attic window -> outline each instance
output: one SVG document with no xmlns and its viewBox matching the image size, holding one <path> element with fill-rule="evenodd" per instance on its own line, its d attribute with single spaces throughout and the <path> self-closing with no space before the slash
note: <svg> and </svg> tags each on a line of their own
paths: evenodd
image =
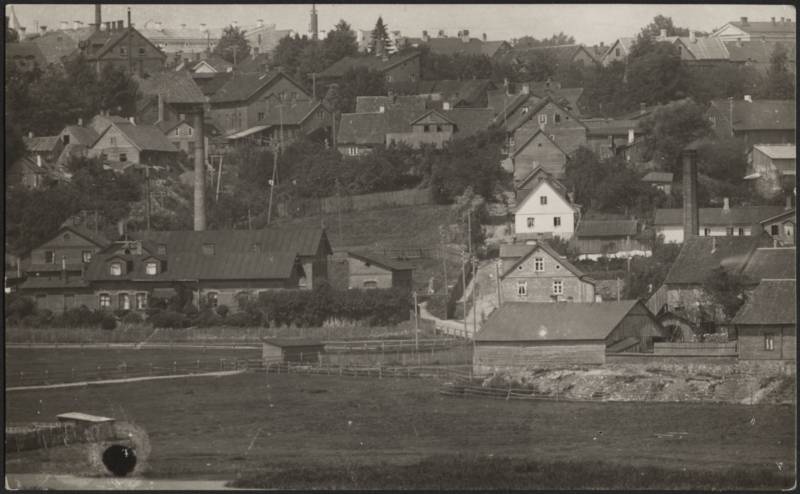
<svg viewBox="0 0 800 494">
<path fill-rule="evenodd" d="M 145 54 L 145 49 L 142 47 L 141 46 L 138 50 L 138 52 L 140 56 L 144 56 Z"/>
<path fill-rule="evenodd" d="M 120 47 L 119 52 L 119 53 L 123 55 L 126 54 L 126 49 L 124 47 Z"/>
<path fill-rule="evenodd" d="M 66 240 L 70 240 L 71 236 L 69 233 L 65 233 L 63 236 L 63 239 Z"/>
<path fill-rule="evenodd" d="M 146 266 L 146 274 L 149 275 L 156 275 L 158 271 L 158 263 L 154 262 L 147 262 L 145 268 Z"/>
<path fill-rule="evenodd" d="M 112 262 L 109 267 L 109 274 L 112 276 L 121 276 L 122 274 L 122 264 L 119 262 Z"/>
<path fill-rule="evenodd" d="M 202 249 L 203 254 L 206 255 L 211 256 L 215 255 L 215 244 L 211 243 L 205 243 L 207 244 L 203 244 Z"/>
<path fill-rule="evenodd" d="M 557 123 L 561 121 L 561 115 L 557 113 L 555 113 L 554 116 L 554 122 L 556 122 Z"/>
<path fill-rule="evenodd" d="M 544 270 L 544 259 L 541 257 L 538 257 L 534 258 L 534 271 L 537 272 L 543 272 Z"/>
</svg>

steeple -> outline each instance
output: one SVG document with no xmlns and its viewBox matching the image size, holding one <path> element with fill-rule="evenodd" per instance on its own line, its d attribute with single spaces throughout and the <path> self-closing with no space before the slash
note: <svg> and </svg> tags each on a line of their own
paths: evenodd
<svg viewBox="0 0 800 494">
<path fill-rule="evenodd" d="M 19 33 L 22 34 L 21 29 L 20 31 L 21 26 L 15 12 L 14 7 L 15 6 L 10 6 L 10 27 Z M 19 37 L 22 38 L 22 36 Z"/>
<path fill-rule="evenodd" d="M 318 22 L 317 13 L 316 9 L 315 4 L 312 4 L 312 8 L 311 12 L 310 19 L 309 31 L 313 40 L 318 40 Z"/>
</svg>

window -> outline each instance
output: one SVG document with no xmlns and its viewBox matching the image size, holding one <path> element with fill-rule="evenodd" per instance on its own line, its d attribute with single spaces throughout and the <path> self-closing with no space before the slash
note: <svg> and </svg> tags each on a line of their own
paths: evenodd
<svg viewBox="0 0 800 494">
<path fill-rule="evenodd" d="M 215 244 L 209 243 L 205 243 L 202 247 L 202 251 L 204 255 L 214 256 L 215 252 Z"/>
<path fill-rule="evenodd" d="M 141 47 L 138 50 L 139 56 L 144 56 L 145 54 L 145 49 Z"/>
<path fill-rule="evenodd" d="M 536 218 L 530 217 L 528 218 L 527 219 L 527 226 L 528 228 L 532 228 L 534 227 L 535 219 Z"/>
<path fill-rule="evenodd" d="M 560 280 L 554 280 L 552 284 L 552 290 L 554 295 L 562 295 L 563 293 L 563 282 Z"/>
<path fill-rule="evenodd" d="M 620 48 L 616 48 L 615 51 L 615 56 L 619 57 L 621 55 Z"/>
<path fill-rule="evenodd" d="M 553 218 L 553 225 L 554 227 L 558 227 L 561 226 L 561 218 L 557 216 Z"/>
<path fill-rule="evenodd" d="M 164 244 L 159 244 L 157 247 L 157 253 L 160 255 L 166 255 L 167 251 L 166 245 Z"/>
<path fill-rule="evenodd" d="M 147 308 L 147 294 L 145 293 L 137 293 L 136 296 L 136 309 L 138 310 L 142 310 Z"/>
<path fill-rule="evenodd" d="M 547 115 L 545 114 L 540 114 L 538 117 L 538 122 L 543 125 L 547 123 Z"/>
<path fill-rule="evenodd" d="M 678 49 L 679 55 L 682 55 L 682 46 L 678 46 Z"/>
<path fill-rule="evenodd" d="M 717 121 L 715 116 L 710 116 L 709 119 L 712 128 L 715 128 L 716 126 Z"/>
<path fill-rule="evenodd" d="M 99 305 L 101 309 L 106 309 L 111 307 L 111 298 L 109 294 L 105 293 L 101 293 L 99 296 Z"/>
<path fill-rule="evenodd" d="M 44 262 L 47 264 L 54 264 L 55 262 L 55 255 L 54 251 L 46 250 L 48 251 L 44 251 Z"/>
<path fill-rule="evenodd" d="M 386 79 L 387 82 L 393 82 L 393 76 L 391 74 L 387 74 Z"/>
<path fill-rule="evenodd" d="M 158 271 L 158 264 L 155 262 L 147 262 L 145 267 L 146 269 L 145 270 L 147 275 L 156 275 Z"/>
<path fill-rule="evenodd" d="M 784 235 L 789 238 L 793 238 L 794 236 L 794 227 L 793 223 L 789 222 L 785 223 L 784 224 Z"/>
<path fill-rule="evenodd" d="M 775 236 L 779 235 L 779 225 L 771 225 L 770 233 Z"/>
<path fill-rule="evenodd" d="M 744 228 L 741 228 L 741 226 L 738 230 L 738 235 L 740 236 L 744 236 Z"/>
<path fill-rule="evenodd" d="M 436 125 L 436 132 L 442 132 L 442 126 L 440 125 Z"/>
<path fill-rule="evenodd" d="M 704 228 L 704 236 L 710 236 L 711 231 L 710 228 Z"/>
<path fill-rule="evenodd" d="M 187 143 L 187 153 L 190 157 L 194 156 L 195 149 L 195 142 L 191 141 Z"/>
<path fill-rule="evenodd" d="M 540 196 L 540 205 L 547 205 L 547 196 Z"/>
<path fill-rule="evenodd" d="M 258 112 L 257 115 L 257 120 L 259 121 L 263 121 L 265 117 L 265 112 Z"/>
<path fill-rule="evenodd" d="M 208 292 L 207 297 L 207 301 L 209 306 L 215 309 L 218 305 L 218 293 L 216 292 Z"/>
<path fill-rule="evenodd" d="M 126 162 L 127 160 L 127 154 L 125 153 L 120 153 L 119 156 L 119 161 L 122 162 Z"/>
<path fill-rule="evenodd" d="M 561 121 L 561 115 L 557 113 L 555 113 L 554 116 L 554 122 L 557 123 Z"/>
<path fill-rule="evenodd" d="M 111 146 L 115 146 L 117 145 L 117 141 L 115 136 L 113 136 L 109 138 L 109 142 Z"/>
<path fill-rule="evenodd" d="M 764 337 L 764 350 L 769 351 L 774 351 L 774 335 L 772 334 L 765 334 Z"/>
<path fill-rule="evenodd" d="M 368 289 L 376 289 L 377 287 L 377 282 L 373 280 L 368 280 L 363 283 L 363 288 Z"/>
<path fill-rule="evenodd" d="M 544 259 L 541 257 L 538 257 L 534 258 L 534 271 L 537 272 L 543 272 L 544 270 Z"/>
<path fill-rule="evenodd" d="M 518 281 L 517 284 L 517 292 L 518 296 L 522 296 L 523 297 L 527 296 L 527 281 Z"/>
<path fill-rule="evenodd" d="M 120 262 L 112 262 L 110 265 L 109 270 L 109 274 L 113 276 L 121 276 L 122 274 L 122 266 Z"/>
<path fill-rule="evenodd" d="M 119 53 L 122 55 L 124 55 L 126 54 L 126 50 L 125 47 L 120 47 L 119 49 Z"/>
<path fill-rule="evenodd" d="M 82 262 L 87 263 L 91 262 L 92 258 L 92 251 L 82 251 Z"/>
<path fill-rule="evenodd" d="M 70 136 L 67 134 L 65 134 L 62 139 L 64 145 L 65 144 L 69 144 L 70 142 Z"/>
<path fill-rule="evenodd" d="M 430 132 L 430 126 L 428 125 L 424 125 L 424 132 Z"/>
<path fill-rule="evenodd" d="M 129 294 L 125 293 L 121 293 L 120 295 L 119 293 L 119 309 L 124 310 L 130 310 L 131 308 L 131 303 Z"/>
<path fill-rule="evenodd" d="M 733 227 L 730 227 L 726 228 L 726 235 L 729 236 L 733 236 L 734 234 L 734 229 Z"/>
</svg>

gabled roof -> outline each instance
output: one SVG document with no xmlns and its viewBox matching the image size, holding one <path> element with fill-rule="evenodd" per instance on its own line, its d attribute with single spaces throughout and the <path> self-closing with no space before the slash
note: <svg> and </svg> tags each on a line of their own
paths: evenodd
<svg viewBox="0 0 800 494">
<path fill-rule="evenodd" d="M 750 40 L 752 41 L 732 42 L 726 42 L 725 47 L 729 54 L 729 60 L 733 62 L 749 62 L 765 64 L 769 64 L 771 56 L 778 45 L 782 45 L 787 55 L 787 60 L 791 63 L 796 63 L 796 46 L 788 40 L 782 43 L 778 42 L 759 40 Z"/>
<path fill-rule="evenodd" d="M 515 258 L 519 258 L 528 254 L 535 249 L 536 245 L 531 245 L 519 243 L 515 244 L 500 244 L 499 255 L 500 259 Z"/>
<path fill-rule="evenodd" d="M 630 129 L 637 130 L 639 121 L 637 120 L 609 119 L 584 119 L 582 121 L 588 129 L 586 134 L 597 136 L 605 136 L 612 135 L 627 136 Z"/>
<path fill-rule="evenodd" d="M 444 110 L 439 113 L 449 118 L 449 119 L 455 123 L 457 132 L 455 137 L 462 137 L 471 136 L 481 131 L 487 130 L 491 125 L 494 115 L 493 110 L 486 108 L 452 108 L 449 110 Z"/>
<path fill-rule="evenodd" d="M 426 110 L 426 106 L 427 98 L 419 95 L 400 95 L 398 96 L 356 96 L 356 104 L 355 113 L 374 113 L 379 112 L 382 106 L 385 111 L 400 108 L 423 112 Z"/>
<path fill-rule="evenodd" d="M 529 47 L 513 47 L 501 57 L 505 61 L 524 61 L 531 60 L 544 54 L 554 57 L 558 64 L 569 63 L 573 61 L 579 52 L 584 51 L 595 63 L 597 60 L 594 54 L 584 46 L 579 44 L 571 44 L 569 45 L 543 46 Z"/>
<path fill-rule="evenodd" d="M 429 116 L 430 115 L 434 115 L 440 118 L 446 122 L 450 123 L 455 125 L 455 122 L 446 116 L 445 115 L 446 111 L 440 111 L 433 109 L 425 112 L 410 122 L 411 126 L 412 125 Z"/>
<path fill-rule="evenodd" d="M 566 191 L 566 187 L 548 173 L 544 178 L 529 189 L 522 189 L 522 186 L 517 188 L 524 193 L 516 199 L 516 204 L 514 211 L 518 211 L 543 183 L 548 183 L 564 202 L 572 206 L 573 209 L 577 210 L 577 206 L 574 205 L 567 195 Z"/>
<path fill-rule="evenodd" d="M 346 144 L 369 145 L 383 145 L 386 141 L 386 133 L 405 133 L 411 131 L 410 123 L 419 113 L 417 109 L 393 108 L 384 112 L 370 113 L 356 113 L 342 114 L 340 120 L 337 131 L 337 143 Z"/>
<path fill-rule="evenodd" d="M 109 130 L 112 126 L 118 129 L 131 143 L 135 147 L 140 151 L 152 151 L 177 153 L 178 149 L 168 140 L 163 132 L 158 127 L 151 125 L 138 125 L 128 122 L 116 122 L 107 128 L 100 136 L 98 142 Z"/>
<path fill-rule="evenodd" d="M 773 23 L 769 21 L 749 21 L 745 23 L 737 20 L 727 23 L 753 36 L 764 34 L 774 34 L 779 33 L 792 34 L 796 32 L 796 26 L 795 22 L 779 22 Z M 725 26 L 722 27 L 717 32 L 723 30 Z M 712 33 L 713 37 L 716 33 Z"/>
<path fill-rule="evenodd" d="M 523 263 L 535 253 L 539 250 L 543 251 L 551 257 L 556 260 L 565 268 L 579 278 L 583 278 L 587 275 L 570 263 L 567 259 L 556 252 L 553 248 L 548 245 L 546 241 L 538 241 L 529 252 L 521 257 L 510 266 L 501 274 L 501 279 L 503 279 L 516 269 L 516 267 Z"/>
<path fill-rule="evenodd" d="M 791 208 L 773 216 L 764 219 L 759 222 L 763 225 L 763 224 L 786 218 L 796 218 L 796 208 Z"/>
<path fill-rule="evenodd" d="M 138 84 L 140 92 L 145 95 L 154 96 L 161 95 L 165 103 L 178 104 L 190 104 L 199 105 L 204 103 L 206 99 L 203 93 L 193 79 L 190 73 L 185 71 L 164 71 L 152 75 L 145 79 L 135 77 Z"/>
<path fill-rule="evenodd" d="M 52 152 L 57 148 L 60 142 L 59 136 L 52 136 L 30 137 L 24 136 L 23 140 L 29 152 Z"/>
<path fill-rule="evenodd" d="M 230 69 L 233 69 L 234 65 L 221 57 L 213 54 L 196 63 L 190 68 L 193 73 L 200 65 L 205 64 L 207 65 L 217 72 L 226 72 Z"/>
<path fill-rule="evenodd" d="M 550 142 L 560 151 L 566 156 L 568 153 L 562 149 L 559 145 L 544 132 L 540 129 L 528 138 L 523 141 L 517 148 L 512 155 L 512 158 L 517 156 L 521 151 L 525 149 L 530 142 L 538 135 L 541 134 Z"/>
<path fill-rule="evenodd" d="M 399 261 L 367 251 L 348 251 L 349 256 L 371 264 L 379 266 L 392 271 L 397 271 L 412 270 L 413 266 L 405 262 Z"/>
<path fill-rule="evenodd" d="M 99 137 L 98 133 L 93 128 L 74 125 L 67 125 L 61 134 L 63 135 L 68 133 L 78 142 L 70 142 L 70 144 L 79 144 L 83 146 L 90 147 L 96 142 Z"/>
<path fill-rule="evenodd" d="M 129 35 L 137 35 L 154 49 L 158 53 L 163 57 L 166 57 L 160 49 L 133 27 L 126 27 L 119 30 L 95 30 L 86 40 L 88 48 L 96 44 L 102 44 L 102 46 L 98 51 L 87 53 L 87 59 L 95 60 L 103 56 Z"/>
<path fill-rule="evenodd" d="M 312 339 L 292 338 L 269 338 L 265 337 L 260 340 L 264 343 L 283 348 L 318 346 L 324 346 L 324 342 Z"/>
<path fill-rule="evenodd" d="M 796 280 L 774 280 L 764 279 L 759 284 L 731 322 L 735 325 L 795 325 L 797 321 L 797 307 Z"/>
<path fill-rule="evenodd" d="M 621 50 L 621 56 L 627 56 L 630 52 L 632 47 L 636 40 L 636 37 L 620 37 L 613 43 L 605 53 L 604 56 L 610 56 L 613 54 L 615 55 L 614 49 L 618 45 Z"/>
<path fill-rule="evenodd" d="M 341 77 L 349 70 L 360 67 L 363 67 L 373 71 L 383 72 L 415 58 L 419 57 L 420 52 L 412 52 L 402 55 L 394 55 L 385 60 L 379 57 L 373 55 L 352 57 L 352 56 L 345 57 L 337 61 L 317 75 L 320 78 L 336 78 Z"/>
<path fill-rule="evenodd" d="M 777 214 L 783 211 L 783 207 L 779 206 L 749 206 L 747 207 L 731 207 L 727 212 L 722 208 L 699 208 L 699 223 L 701 227 L 705 225 L 717 226 L 740 225 L 746 226 L 755 224 L 761 222 L 764 218 L 768 218 Z M 659 226 L 671 226 L 683 224 L 683 208 L 670 208 L 668 209 L 656 209 L 654 216 L 654 225 Z"/>
<path fill-rule="evenodd" d="M 579 224 L 576 233 L 576 237 L 618 237 L 633 236 L 638 233 L 638 222 L 635 220 L 582 220 Z"/>
<path fill-rule="evenodd" d="M 537 166 L 524 178 L 520 181 L 516 188 L 519 190 L 522 190 L 526 188 L 530 182 L 540 174 L 544 174 L 544 178 L 551 178 L 551 186 L 557 187 L 565 194 L 567 193 L 567 189 L 565 185 L 556 179 L 553 175 L 548 172 L 543 167 Z"/>
<path fill-rule="evenodd" d="M 796 276 L 796 251 L 795 247 L 763 247 L 756 249 L 745 265 L 741 274 L 747 278 L 752 282 L 757 282 L 763 279 L 794 279 Z"/>
<path fill-rule="evenodd" d="M 768 239 L 757 236 L 749 236 L 733 237 L 722 236 L 718 237 L 693 237 L 685 240 L 678 255 L 664 280 L 664 284 L 693 285 L 702 284 L 715 268 L 723 267 L 730 272 L 739 273 L 757 247 L 768 243 Z"/>
<path fill-rule="evenodd" d="M 642 179 L 643 182 L 656 183 L 673 183 L 673 173 L 667 172 L 663 172 L 653 171 L 646 174 Z"/>
<path fill-rule="evenodd" d="M 688 37 L 679 37 L 676 43 L 679 43 L 685 47 L 694 60 L 729 60 L 729 54 L 724 43 L 719 38 L 713 37 L 696 37 L 694 39 Z"/>
<path fill-rule="evenodd" d="M 476 336 L 476 341 L 494 342 L 531 341 L 557 341 L 561 340 L 584 341 L 598 341 L 605 340 L 635 306 L 642 304 L 637 300 L 626 300 L 617 302 L 587 303 L 547 303 L 507 302 L 492 313 Z"/>
<path fill-rule="evenodd" d="M 274 106 L 270 107 L 265 113 L 264 119 L 260 121 L 263 125 L 274 126 L 280 125 L 281 121 L 286 125 L 300 125 L 322 105 L 321 101 L 307 100 L 293 101 L 286 104 L 281 108 Z"/>
<path fill-rule="evenodd" d="M 796 106 L 794 100 L 754 100 L 750 102 L 742 100 L 737 100 L 733 102 L 733 127 L 735 131 L 756 130 L 795 130 Z M 714 100 L 710 103 L 728 118 L 731 103 L 727 100 Z"/>
<path fill-rule="evenodd" d="M 193 79 L 205 96 L 212 96 L 224 86 L 232 78 L 233 72 L 222 72 L 220 73 L 193 73 L 192 76 Z"/>
<path fill-rule="evenodd" d="M 492 58 L 502 46 L 508 42 L 502 41 L 486 41 L 476 38 L 469 38 L 466 42 L 459 37 L 431 37 L 427 41 L 421 40 L 421 44 L 428 46 L 432 52 L 439 54 L 450 55 L 458 54 L 471 55 L 485 55 Z"/>
<path fill-rule="evenodd" d="M 448 101 L 454 104 L 464 103 L 471 104 L 477 103 L 488 89 L 494 85 L 490 79 L 470 79 L 468 80 L 424 80 L 418 81 L 416 90 L 417 94 L 440 94 L 442 101 Z"/>
<path fill-rule="evenodd" d="M 225 84 L 216 91 L 211 98 L 211 103 L 228 103 L 245 101 L 252 97 L 261 90 L 281 77 L 287 79 L 301 89 L 305 97 L 310 97 L 303 86 L 293 80 L 284 73 L 280 71 L 275 71 L 268 73 L 238 73 L 234 71 L 227 80 Z"/>
<path fill-rule="evenodd" d="M 270 61 L 270 55 L 268 52 L 264 52 L 254 55 L 252 53 L 246 58 L 238 62 L 234 69 L 240 73 L 262 73 L 266 71 Z M 247 35 L 252 34 L 248 31 Z"/>
<path fill-rule="evenodd" d="M 35 61 L 35 63 L 41 67 L 43 67 L 47 64 L 47 60 L 37 43 L 30 41 L 21 41 L 23 42 L 11 43 L 5 43 L 5 56 L 7 61 L 18 59 L 26 59 Z"/>
<path fill-rule="evenodd" d="M 793 160 L 796 159 L 796 144 L 757 144 L 752 147 L 761 152 L 771 159 L 789 159 Z"/>
</svg>

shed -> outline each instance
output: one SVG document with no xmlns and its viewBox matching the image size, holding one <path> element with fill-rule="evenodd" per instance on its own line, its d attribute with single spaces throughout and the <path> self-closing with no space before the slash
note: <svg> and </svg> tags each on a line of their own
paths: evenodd
<svg viewBox="0 0 800 494">
<path fill-rule="evenodd" d="M 372 289 L 377 288 L 403 288 L 411 290 L 413 268 L 410 264 L 367 252 L 348 252 L 348 288 Z"/>
<path fill-rule="evenodd" d="M 319 362 L 320 354 L 324 352 L 324 343 L 318 340 L 306 339 L 276 338 L 264 338 L 262 341 L 262 360 L 266 363 L 315 363 Z"/>
<path fill-rule="evenodd" d="M 739 358 L 743 360 L 796 360 L 796 318 L 797 314 L 796 301 L 796 279 L 763 279 L 736 315 L 732 321 L 737 333 Z"/>
<path fill-rule="evenodd" d="M 492 313 L 475 339 L 476 346 L 473 364 L 477 373 L 505 369 L 516 369 L 544 365 L 552 366 L 569 365 L 604 364 L 606 352 L 653 352 L 653 338 L 663 338 L 663 329 L 649 310 L 637 299 L 615 302 L 591 303 L 540 303 L 508 302 Z"/>
</svg>

